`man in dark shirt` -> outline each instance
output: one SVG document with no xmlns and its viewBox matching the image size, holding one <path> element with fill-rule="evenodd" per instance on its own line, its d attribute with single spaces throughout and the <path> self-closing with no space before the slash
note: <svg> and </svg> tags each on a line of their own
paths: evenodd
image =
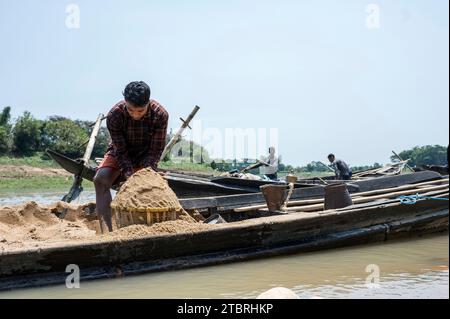
<svg viewBox="0 0 450 319">
<path fill-rule="evenodd" d="M 336 179 L 339 180 L 350 180 L 352 176 L 352 172 L 349 166 L 342 160 L 336 160 L 335 155 L 331 153 L 328 157 L 328 158 L 331 164 L 330 166 L 334 169 L 336 175 Z"/>
<path fill-rule="evenodd" d="M 138 170 L 149 167 L 156 169 L 165 146 L 168 121 L 169 116 L 164 107 L 154 100 L 150 100 L 150 87 L 143 82 L 132 82 L 124 89 L 124 100 L 116 104 L 107 115 L 107 127 L 111 136 L 111 142 L 103 160 L 99 166 L 94 181 L 96 196 L 97 212 L 100 219 L 100 224 L 104 233 L 103 223 L 112 231 L 112 222 L 110 205 L 112 200 L 110 189 L 119 178 L 125 180 Z"/>
</svg>

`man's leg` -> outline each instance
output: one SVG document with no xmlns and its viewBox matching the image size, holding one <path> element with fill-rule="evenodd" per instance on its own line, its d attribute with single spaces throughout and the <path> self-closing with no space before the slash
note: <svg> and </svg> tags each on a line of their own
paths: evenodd
<svg viewBox="0 0 450 319">
<path fill-rule="evenodd" d="M 110 233 L 113 229 L 112 225 L 111 208 L 110 206 L 112 199 L 110 191 L 111 187 L 114 183 L 121 173 L 120 170 L 115 169 L 107 167 L 99 169 L 96 174 L 94 178 L 94 182 L 96 194 L 96 203 L 97 213 L 99 217 L 100 225 L 102 233 L 105 233 L 104 224 L 107 226 Z"/>
</svg>

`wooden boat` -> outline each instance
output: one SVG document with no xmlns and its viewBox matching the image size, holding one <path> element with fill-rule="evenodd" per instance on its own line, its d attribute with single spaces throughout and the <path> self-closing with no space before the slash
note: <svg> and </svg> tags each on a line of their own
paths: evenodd
<svg viewBox="0 0 450 319">
<path fill-rule="evenodd" d="M 297 198 L 291 201 L 287 212 L 272 212 L 255 204 L 255 195 L 228 196 L 203 199 L 182 199 L 182 206 L 190 213 L 199 212 L 206 218 L 214 211 L 219 213 L 228 223 L 219 224 L 209 230 L 190 233 L 170 234 L 123 240 L 113 240 L 48 248 L 36 248 L 22 251 L 0 252 L 0 290 L 64 283 L 67 275 L 65 271 L 68 263 L 79 265 L 81 272 L 81 280 L 105 279 L 161 271 L 227 263 L 258 258 L 356 245 L 439 232 L 447 232 L 449 223 L 449 190 L 448 177 L 419 182 L 416 174 L 416 183 L 399 185 L 398 176 L 392 177 L 388 188 L 371 190 L 372 186 L 365 181 L 359 187 L 365 191 L 352 194 L 355 205 L 340 209 L 323 211 L 323 198 L 316 189 L 316 198 L 303 199 L 301 189 L 297 190 Z"/>
<path fill-rule="evenodd" d="M 424 171 L 415 173 L 409 174 L 357 181 L 352 181 L 347 187 L 350 193 L 355 194 L 389 188 L 401 187 L 405 185 L 416 184 L 427 182 L 439 181 L 446 178 L 436 172 Z M 234 208 L 252 205 L 257 205 L 265 203 L 264 197 L 259 191 L 258 193 L 224 196 L 209 197 L 192 199 L 181 199 L 180 201 L 185 209 L 214 209 L 215 207 Z M 320 198 L 324 196 L 324 191 L 325 185 L 314 185 L 314 187 L 300 188 L 294 190 L 291 197 L 292 200 L 302 200 Z"/>
<path fill-rule="evenodd" d="M 175 172 L 166 171 L 166 178 L 170 186 L 179 198 L 187 198 L 213 196 L 256 193 L 260 191 L 260 186 L 268 184 L 286 184 L 282 182 L 246 180 L 235 178 L 222 177 L 212 178 L 183 174 Z M 76 160 L 71 159 L 63 155 L 51 150 L 47 150 L 48 155 L 59 164 L 63 168 L 76 176 L 79 175 L 86 180 L 93 181 L 96 171 L 95 167 L 87 166 Z M 308 187 L 312 187 L 311 183 L 297 183 L 294 188 Z M 113 185 L 113 190 L 117 187 Z"/>
<path fill-rule="evenodd" d="M 352 181 L 360 180 L 377 178 L 394 176 L 401 175 L 404 169 L 407 165 L 409 161 L 401 161 L 394 163 L 388 164 L 382 167 L 374 169 L 370 169 L 354 172 L 351 179 Z M 315 177 L 303 179 L 300 179 L 299 182 L 305 184 L 311 183 L 316 184 L 320 183 L 324 181 L 328 181 L 335 180 L 335 176 L 333 175 L 331 176 L 326 176 L 321 178 Z M 345 180 L 341 182 L 346 182 Z"/>
<path fill-rule="evenodd" d="M 283 182 L 251 180 L 229 177 L 218 177 L 210 178 L 198 176 L 182 174 L 173 172 L 166 172 L 166 178 L 170 186 L 179 198 L 192 198 L 231 195 L 248 194 L 255 194 L 260 192 L 260 186 L 271 184 L 280 185 L 287 185 Z M 440 174 L 428 172 L 420 172 L 419 175 L 409 174 L 394 176 L 380 177 L 376 179 L 371 179 L 361 184 L 362 181 L 352 181 L 349 187 L 351 191 L 357 191 L 360 184 L 367 188 L 375 189 L 389 186 L 394 180 L 398 185 L 417 182 L 439 178 Z M 48 154 L 63 168 L 74 175 L 79 175 L 86 180 L 93 181 L 96 171 L 94 167 L 86 166 L 79 162 L 53 151 L 47 150 Z M 300 181 L 294 185 L 296 189 L 304 189 L 309 188 L 318 189 L 319 193 L 323 188 L 323 182 L 318 179 L 314 181 L 308 180 Z M 317 191 L 312 190 L 312 194 L 316 194 Z M 305 191 L 304 194 L 309 194 L 309 191 Z"/>
</svg>

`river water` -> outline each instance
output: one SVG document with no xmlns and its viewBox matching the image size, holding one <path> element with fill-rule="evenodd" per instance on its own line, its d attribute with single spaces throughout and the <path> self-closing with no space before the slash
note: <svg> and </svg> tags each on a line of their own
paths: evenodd
<svg viewBox="0 0 450 319">
<path fill-rule="evenodd" d="M 69 289 L 64 286 L 58 286 L 20 290 L 0 293 L 0 298 L 254 298 L 264 291 L 274 287 L 285 287 L 291 289 L 301 298 L 449 298 L 449 238 L 447 233 L 408 240 L 383 243 L 287 256 L 194 269 L 157 273 L 117 279 L 82 282 L 80 289 Z M 53 202 L 60 194 L 55 193 L 36 196 L 32 199 L 41 203 Z M 0 197 L 0 205 L 13 205 L 13 200 Z M 93 193 L 85 192 L 83 200 L 92 200 Z M 21 200 L 30 200 L 33 195 L 21 195 Z M 20 203 L 17 197 L 14 203 Z"/>
<path fill-rule="evenodd" d="M 61 200 L 68 190 L 64 191 L 60 191 L 41 193 L 14 193 L 16 194 L 8 193 L 0 193 L 0 206 L 16 205 L 21 204 L 27 202 L 34 201 L 40 204 L 50 204 L 55 203 Z M 72 203 L 77 204 L 91 202 L 95 202 L 95 192 L 93 189 L 89 189 L 82 192 L 80 196 L 77 200 Z"/>
</svg>

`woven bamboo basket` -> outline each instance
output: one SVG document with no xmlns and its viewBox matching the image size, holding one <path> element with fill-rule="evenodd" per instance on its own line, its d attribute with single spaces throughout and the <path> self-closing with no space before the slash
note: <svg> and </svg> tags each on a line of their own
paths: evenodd
<svg viewBox="0 0 450 319">
<path fill-rule="evenodd" d="M 126 227 L 132 225 L 148 225 L 150 226 L 156 223 L 159 223 L 167 221 L 177 220 L 182 212 L 182 207 L 174 207 L 152 208 L 148 207 L 134 208 L 119 207 L 114 205 L 110 205 L 115 215 L 119 228 Z"/>
</svg>

